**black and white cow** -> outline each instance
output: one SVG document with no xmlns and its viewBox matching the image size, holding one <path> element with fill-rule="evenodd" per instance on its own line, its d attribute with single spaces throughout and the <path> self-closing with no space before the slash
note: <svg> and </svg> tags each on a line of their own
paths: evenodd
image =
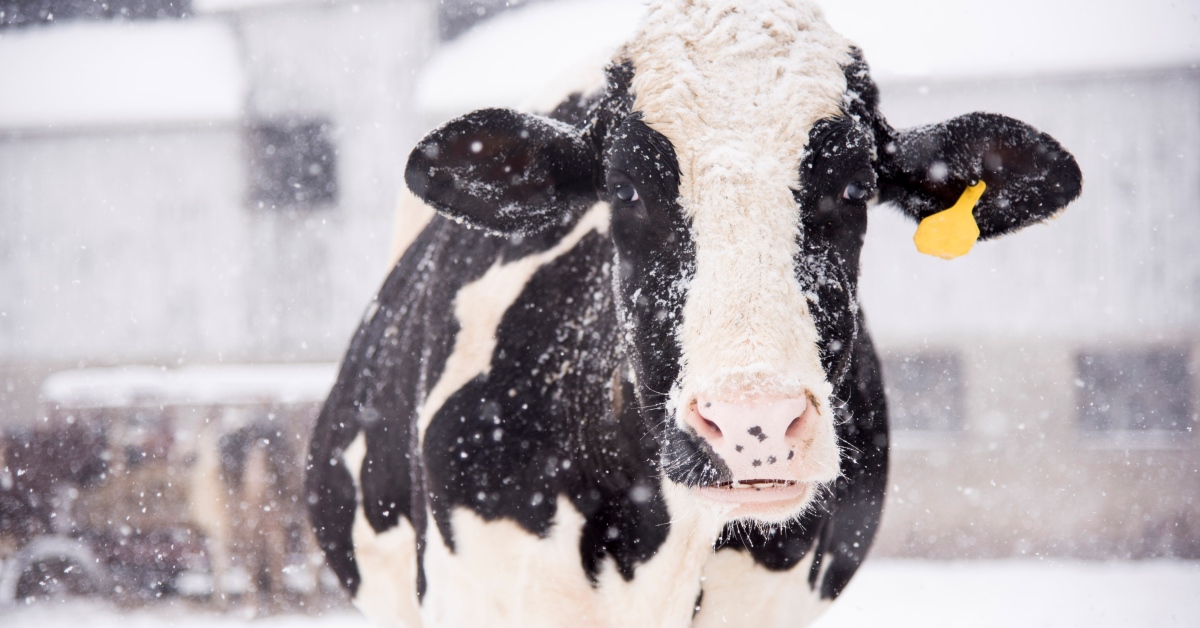
<svg viewBox="0 0 1200 628">
<path fill-rule="evenodd" d="M 977 180 L 988 186 L 974 213 L 984 240 L 1051 217 L 1079 195 L 1082 177 L 1072 157 L 1053 139 L 1016 120 L 980 112 L 908 132 L 894 129 L 879 114 L 877 91 L 860 52 L 826 25 L 816 7 L 804 0 L 665 0 L 652 2 L 645 24 L 609 67 L 607 85 L 594 94 L 574 95 L 546 117 L 496 109 L 476 111 L 433 131 L 412 151 L 405 176 L 411 191 L 440 212 L 408 249 L 367 311 L 314 433 L 308 484 L 311 516 L 329 563 L 362 610 L 389 626 L 803 626 L 840 594 L 864 558 L 879 522 L 886 484 L 888 440 L 886 409 L 878 363 L 857 299 L 857 274 L 870 203 L 887 200 L 916 220 L 948 208 Z"/>
</svg>

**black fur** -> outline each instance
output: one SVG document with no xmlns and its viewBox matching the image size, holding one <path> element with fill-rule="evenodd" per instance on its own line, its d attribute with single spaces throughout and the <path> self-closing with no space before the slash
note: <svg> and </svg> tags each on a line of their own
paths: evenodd
<svg viewBox="0 0 1200 628">
<path fill-rule="evenodd" d="M 951 207 L 968 185 L 982 179 L 988 187 L 974 211 L 983 239 L 1001 236 L 1054 215 L 1081 194 L 1082 175 L 1073 157 L 1054 139 L 1022 122 L 998 114 L 970 113 L 943 123 L 896 133 L 882 148 L 880 160 L 881 200 L 894 202 L 908 215 L 917 220 Z"/>
<path fill-rule="evenodd" d="M 588 207 L 596 200 L 595 187 L 596 157 L 578 130 L 564 123 L 502 109 L 485 109 L 465 115 L 432 132 L 416 146 L 410 155 L 404 178 L 412 191 L 444 214 L 464 220 L 469 224 L 499 234 L 533 233 L 557 222 L 564 222 Z"/>
</svg>

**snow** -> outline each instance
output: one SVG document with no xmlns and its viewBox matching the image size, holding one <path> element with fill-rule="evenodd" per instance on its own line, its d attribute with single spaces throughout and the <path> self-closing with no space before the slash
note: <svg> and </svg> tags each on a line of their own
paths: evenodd
<svg viewBox="0 0 1200 628">
<path fill-rule="evenodd" d="M 148 609 L 122 610 L 106 604 L 73 600 L 62 603 L 50 603 L 31 605 L 11 611 L 1 624 L 6 628 L 53 628 L 61 626 L 86 626 L 90 628 L 239 628 L 243 627 L 266 628 L 374 628 L 364 617 L 352 610 L 331 611 L 319 616 L 289 615 L 256 618 L 235 612 L 223 615 L 183 603 L 168 603 Z"/>
<path fill-rule="evenodd" d="M 1193 628 L 1200 623 L 1200 563 L 1179 561 L 1102 562 L 1024 560 L 957 562 L 870 560 L 815 628 L 844 628 L 882 625 L 891 628 L 1013 628 L 1129 628 Z M 288 615 L 251 619 L 235 611 L 223 616 L 180 602 L 168 603 L 149 609 L 123 611 L 95 602 L 71 601 L 64 603 L 49 602 L 20 607 L 5 614 L 5 628 L 47 628 L 85 625 L 91 628 L 249 628 L 368 628 L 371 624 L 352 610 L 336 610 L 318 617 Z"/>
<path fill-rule="evenodd" d="M 581 68 L 599 69 L 610 59 L 614 51 L 634 32 L 645 12 L 644 2 L 636 0 L 562 0 L 555 2 L 535 4 L 504 13 L 479 25 L 441 48 L 424 67 L 418 80 L 415 96 L 418 109 L 437 120 L 483 107 L 518 107 L 544 91 L 548 85 L 564 75 Z"/>
<path fill-rule="evenodd" d="M 4 85 L 0 106 L 0 129 L 92 128 L 97 126 L 224 122 L 240 119 L 245 85 L 236 39 L 229 24 L 215 19 L 192 19 L 183 21 L 82 23 L 62 24 L 54 27 L 10 30 L 0 35 L 0 85 Z"/>
<path fill-rule="evenodd" d="M 1200 0 L 1145 0 L 1134 7 L 1115 0 L 1008 0 L 1000 11 L 994 3 L 953 0 L 826 0 L 821 2 L 831 26 L 863 48 L 876 80 L 939 79 L 1086 73 L 1161 68 L 1191 67 L 1200 62 Z M 612 52 L 633 34 L 644 11 L 645 0 L 563 0 L 526 6 L 486 21 L 445 46 L 433 56 L 420 75 L 416 99 L 419 110 L 436 120 L 487 106 L 519 107 L 570 70 L 603 63 Z"/>
<path fill-rule="evenodd" d="M 1130 628 L 1200 627 L 1200 563 L 1161 561 L 1115 563 L 1023 560 L 966 562 L 888 561 L 869 561 L 816 628 L 842 628 L 870 626 L 937 628 L 1012 628 Z"/>
<path fill-rule="evenodd" d="M 283 365 L 229 365 L 191 366 L 170 370 L 147 366 L 131 366 L 79 369 L 55 373 L 46 379 L 42 387 L 41 396 L 45 401 L 72 407 L 117 407 L 147 401 L 164 404 L 228 404 L 265 402 L 286 403 L 319 402 L 327 396 L 336 376 L 336 364 L 287 364 Z"/>
</svg>

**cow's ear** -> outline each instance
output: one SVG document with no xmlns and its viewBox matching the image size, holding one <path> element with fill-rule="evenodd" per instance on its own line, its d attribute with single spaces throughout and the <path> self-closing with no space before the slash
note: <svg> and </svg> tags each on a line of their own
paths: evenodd
<svg viewBox="0 0 1200 628">
<path fill-rule="evenodd" d="M 509 235 L 533 233 L 568 220 L 571 216 L 588 208 L 597 201 L 597 159 L 592 148 L 578 129 L 548 118 L 502 109 L 485 109 L 471 113 L 451 121 L 427 135 L 410 153 L 405 174 L 406 182 L 412 192 L 444 215 L 492 232 Z"/>
<path fill-rule="evenodd" d="M 880 201 L 893 201 L 906 214 L 918 221 L 954 206 L 967 188 L 981 180 L 987 186 L 974 210 L 980 238 L 985 239 L 1006 234 L 1054 215 L 1081 194 L 1082 175 L 1073 157 L 1053 138 L 1020 121 L 996 114 L 972 113 L 939 124 L 891 133 L 879 150 Z"/>
</svg>

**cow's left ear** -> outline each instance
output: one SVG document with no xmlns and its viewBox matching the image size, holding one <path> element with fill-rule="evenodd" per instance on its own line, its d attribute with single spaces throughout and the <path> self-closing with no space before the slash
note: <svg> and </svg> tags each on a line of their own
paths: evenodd
<svg viewBox="0 0 1200 628">
<path fill-rule="evenodd" d="M 1054 215 L 1081 194 L 1082 175 L 1073 157 L 1053 138 L 1020 121 L 996 114 L 972 113 L 939 124 L 891 133 L 879 148 L 879 168 L 880 201 L 893 201 L 906 214 L 918 221 L 952 207 L 968 187 L 982 180 L 987 185 L 974 211 L 981 240 L 1003 235 Z"/>
<path fill-rule="evenodd" d="M 533 233 L 566 220 L 594 204 L 597 199 L 596 174 L 598 167 L 594 151 L 581 132 L 569 125 L 547 118 L 504 109 L 485 109 L 471 113 L 451 121 L 427 135 L 410 154 L 405 174 L 406 183 L 414 194 L 446 216 L 464 221 L 469 225 L 505 235 Z"/>
</svg>

